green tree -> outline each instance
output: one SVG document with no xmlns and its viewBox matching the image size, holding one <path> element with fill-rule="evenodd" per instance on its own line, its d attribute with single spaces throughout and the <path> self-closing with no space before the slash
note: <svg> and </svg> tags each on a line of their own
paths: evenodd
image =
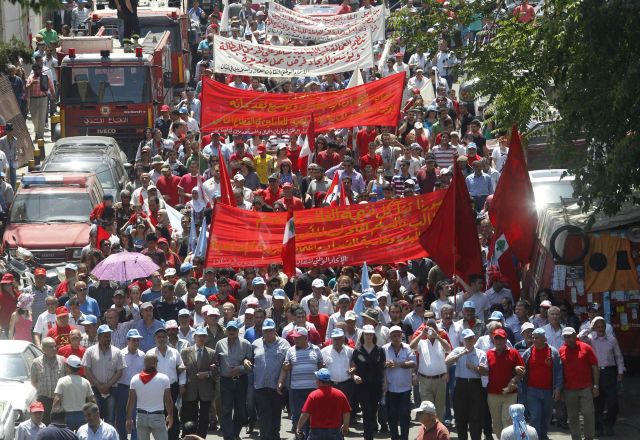
<svg viewBox="0 0 640 440">
<path fill-rule="evenodd" d="M 455 48 L 455 54 L 462 62 L 464 76 L 476 79 L 474 93 L 488 98 L 492 122 L 497 130 L 506 131 L 514 121 L 524 130 L 531 119 L 547 119 L 549 113 L 557 115 L 551 140 L 552 153 L 557 160 L 572 164 L 568 171 L 575 175 L 576 194 L 584 212 L 616 214 L 624 203 L 640 201 L 633 195 L 640 183 L 640 145 L 637 131 L 640 125 L 640 30 L 637 18 L 640 14 L 640 3 L 632 0 L 546 0 L 541 12 L 532 23 L 519 23 L 508 13 L 500 12 L 495 2 L 458 2 L 448 9 L 433 0 L 425 0 L 423 10 L 415 15 L 404 9 L 394 13 L 390 21 L 395 34 L 411 49 L 422 47 L 435 54 L 439 38 L 459 39 L 457 24 L 467 25 L 481 17 L 484 23 L 494 23 L 489 43 Z M 581 149 L 574 148 L 577 139 L 584 139 L 586 147 Z"/>
<path fill-rule="evenodd" d="M 62 6 L 59 0 L 8 0 L 13 4 L 18 4 L 22 5 L 26 9 L 30 9 L 37 13 L 43 12 L 48 9 L 58 9 L 62 7 Z"/>
</svg>

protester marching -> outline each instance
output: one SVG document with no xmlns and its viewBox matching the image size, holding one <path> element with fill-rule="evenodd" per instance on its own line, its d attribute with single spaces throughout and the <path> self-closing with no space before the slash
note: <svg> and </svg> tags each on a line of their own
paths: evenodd
<svg viewBox="0 0 640 440">
<path fill-rule="evenodd" d="M 88 3 L 63 1 L 36 37 L 31 74 L 12 64 L 8 77 L 20 109 L 42 140 L 49 125 L 70 143 L 72 108 L 102 113 L 81 118 L 85 135 L 101 133 L 115 138 L 106 173 L 127 156 L 122 178 L 56 182 L 49 188 L 96 186 L 92 208 L 83 214 L 82 244 L 51 265 L 45 252 L 21 269 L 16 251 L 27 233 L 6 240 L 8 259 L 0 286 L 0 325 L 4 338 L 22 342 L 31 356 L 27 372 L 35 393 L 16 421 L 16 440 L 82 439 L 237 440 L 241 438 L 331 440 L 350 438 L 406 440 L 491 439 L 547 439 L 562 430 L 574 440 L 614 436 L 626 363 L 610 318 L 612 306 L 598 304 L 593 293 L 639 289 L 637 277 L 611 278 L 606 289 L 588 290 L 603 279 L 582 282 L 579 302 L 554 293 L 557 277 L 526 292 L 522 275 L 533 267 L 540 224 L 519 120 L 509 132 L 496 132 L 473 96 L 462 96 L 461 81 L 474 75 L 454 55 L 460 44 L 489 44 L 492 15 L 443 31 L 437 53 L 428 53 L 392 37 L 388 11 L 405 8 L 416 14 L 448 5 L 345 0 L 319 4 L 244 0 L 169 2 L 118 1 Z M 9 122 L 0 141 L 0 207 L 8 226 L 36 224 L 24 195 L 47 183 L 46 171 L 17 179 L 16 137 Z M 147 87 L 154 99 L 149 110 L 138 110 L 132 90 Z M 514 20 L 535 25 L 533 8 L 525 0 L 514 11 Z M 134 73 L 147 63 L 165 73 L 141 83 Z M 94 43 L 105 45 L 97 68 L 89 61 Z M 571 307 L 582 302 L 588 319 L 582 323 Z M 149 16 L 167 25 L 169 33 L 150 27 Z M 136 127 L 135 113 L 145 113 L 145 121 Z M 139 128 L 135 135 L 123 135 L 128 125 Z M 117 64 L 128 56 L 136 57 L 136 64 Z M 109 122 L 128 121 L 111 132 Z M 55 204 L 75 196 L 65 192 Z M 134 100 L 118 102 L 120 92 Z M 92 123 L 105 131 L 89 132 Z"/>
</svg>

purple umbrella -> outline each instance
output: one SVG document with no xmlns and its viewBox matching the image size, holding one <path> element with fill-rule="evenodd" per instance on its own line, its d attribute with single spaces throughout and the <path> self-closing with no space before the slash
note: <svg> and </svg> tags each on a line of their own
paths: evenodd
<svg viewBox="0 0 640 440">
<path fill-rule="evenodd" d="M 148 256 L 134 252 L 123 252 L 112 254 L 102 261 L 93 269 L 92 274 L 96 276 L 98 280 L 115 281 L 123 282 L 141 278 L 146 278 L 159 269 L 159 266 L 152 261 Z"/>
</svg>

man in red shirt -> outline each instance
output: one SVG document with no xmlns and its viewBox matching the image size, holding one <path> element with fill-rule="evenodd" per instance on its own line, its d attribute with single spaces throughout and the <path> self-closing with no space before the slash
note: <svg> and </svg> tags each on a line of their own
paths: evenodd
<svg viewBox="0 0 640 440">
<path fill-rule="evenodd" d="M 513 9 L 513 14 L 519 22 L 523 23 L 527 23 L 532 21 L 535 17 L 535 11 L 533 7 L 529 5 L 528 0 L 523 0 L 521 4 Z"/>
<path fill-rule="evenodd" d="M 293 186 L 290 182 L 286 182 L 282 185 L 283 193 L 283 197 L 277 201 L 284 205 L 286 210 L 292 209 L 293 211 L 302 210 L 304 209 L 304 205 L 301 199 L 293 196 Z"/>
<path fill-rule="evenodd" d="M 368 147 L 368 153 L 360 157 L 360 170 L 364 170 L 367 165 L 371 165 L 374 171 L 383 166 L 383 160 L 381 155 L 376 154 L 377 144 L 374 142 L 369 142 Z"/>
<path fill-rule="evenodd" d="M 254 192 L 254 196 L 260 196 L 263 198 L 264 204 L 272 208 L 275 202 L 283 196 L 283 192 L 279 185 L 278 179 L 279 177 L 277 173 L 274 173 L 269 176 L 268 180 L 268 184 L 267 188 L 258 190 Z"/>
<path fill-rule="evenodd" d="M 315 161 L 318 165 L 327 170 L 339 164 L 341 161 L 340 155 L 337 153 L 338 145 L 334 142 L 327 142 L 327 149 L 318 153 Z"/>
<path fill-rule="evenodd" d="M 71 330 L 77 329 L 73 326 L 69 325 L 69 312 L 65 306 L 56 307 L 56 325 L 48 331 L 47 336 L 53 338 L 56 343 L 56 350 L 70 343 L 69 336 Z"/>
<path fill-rule="evenodd" d="M 356 136 L 356 143 L 358 150 L 359 154 L 363 155 L 365 151 L 369 148 L 371 142 L 374 142 L 379 134 L 375 126 L 366 126 L 365 130 L 359 130 Z"/>
<path fill-rule="evenodd" d="M 538 328 L 533 331 L 533 345 L 523 353 L 523 358 L 527 373 L 524 383 L 526 398 L 526 406 L 530 414 L 530 420 L 540 439 L 548 439 L 548 431 L 553 409 L 553 402 L 559 400 L 563 383 L 562 376 L 563 372 L 559 354 L 557 350 L 546 342 L 546 334 L 544 328 Z"/>
<path fill-rule="evenodd" d="M 217 282 L 217 286 L 219 290 L 219 292 L 213 295 L 209 296 L 208 300 L 210 304 L 214 307 L 222 307 L 223 303 L 229 302 L 233 304 L 237 310 L 238 304 L 237 299 L 231 295 L 231 287 L 229 281 L 226 277 L 220 277 Z"/>
<path fill-rule="evenodd" d="M 437 418 L 435 405 L 429 401 L 422 401 L 419 407 L 414 410 L 417 413 L 420 424 L 418 433 L 417 440 L 450 440 L 450 434 L 447 428 Z"/>
<path fill-rule="evenodd" d="M 489 379 L 487 387 L 487 399 L 494 433 L 501 433 L 503 428 L 511 424 L 511 419 L 509 413 L 509 407 L 517 402 L 517 385 L 524 373 L 524 362 L 516 349 L 507 347 L 507 334 L 504 329 L 498 328 L 493 332 L 492 337 L 495 347 L 487 351 L 488 375 Z"/>
<path fill-rule="evenodd" d="M 161 169 L 162 175 L 158 179 L 155 186 L 156 186 L 167 204 L 173 207 L 179 203 L 179 193 L 178 186 L 181 181 L 181 178 L 173 174 L 169 165 L 165 164 Z"/>
<path fill-rule="evenodd" d="M 179 199 L 180 204 L 184 204 L 191 199 L 192 195 L 191 196 L 192 190 L 198 185 L 198 178 L 202 182 L 202 178 L 199 174 L 199 166 L 198 161 L 191 161 L 189 168 L 189 173 L 181 177 L 178 185 Z"/>
<path fill-rule="evenodd" d="M 320 335 L 322 341 L 324 341 L 326 337 L 326 333 L 329 319 L 329 315 L 323 313 L 319 313 L 319 300 L 315 298 L 312 298 L 308 300 L 309 313 L 307 317 L 307 321 L 312 323 L 315 325 L 316 329 Z"/>
<path fill-rule="evenodd" d="M 436 166 L 436 159 L 434 153 L 427 153 L 425 156 L 425 165 L 421 167 L 416 176 L 417 182 L 420 188 L 420 193 L 425 194 L 434 191 L 435 185 L 438 179 L 440 174 L 440 170 Z"/>
<path fill-rule="evenodd" d="M 310 438 L 341 438 L 340 433 L 345 436 L 349 431 L 350 417 L 351 407 L 346 397 L 342 391 L 332 387 L 331 375 L 328 369 L 322 368 L 315 373 L 317 380 L 318 389 L 310 393 L 306 400 L 296 427 L 296 438 L 304 438 L 303 428 L 308 420 L 310 420 Z"/>
<path fill-rule="evenodd" d="M 236 140 L 235 144 L 236 150 L 229 158 L 229 162 L 231 170 L 231 175 L 234 175 L 240 168 L 240 163 L 244 157 L 253 160 L 253 156 L 245 151 L 245 143 L 241 140 Z"/>
<path fill-rule="evenodd" d="M 584 438 L 593 439 L 595 435 L 595 411 L 593 401 L 599 394 L 599 371 L 597 358 L 592 348 L 587 344 L 577 340 L 577 335 L 575 329 L 571 327 L 565 327 L 562 332 L 564 344 L 558 349 L 562 362 L 564 377 L 564 398 L 567 410 L 570 433 L 572 438 L 581 438 L 580 420 L 579 416 L 581 412 L 584 419 Z"/>
<path fill-rule="evenodd" d="M 66 359 L 70 357 L 68 356 L 74 355 L 82 359 L 84 355 L 86 348 L 81 345 L 82 335 L 79 329 L 74 329 L 69 332 L 69 344 L 63 346 L 57 349 L 57 353 Z M 84 377 L 84 373 L 82 367 L 79 372 L 79 374 Z"/>
</svg>

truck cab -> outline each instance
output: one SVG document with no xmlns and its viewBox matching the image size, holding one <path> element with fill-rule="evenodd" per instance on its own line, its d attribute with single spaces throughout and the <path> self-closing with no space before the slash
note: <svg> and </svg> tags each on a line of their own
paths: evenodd
<svg viewBox="0 0 640 440">
<path fill-rule="evenodd" d="M 14 252 L 18 246 L 29 249 L 41 264 L 51 265 L 80 260 L 82 248 L 88 244 L 90 227 L 89 216 L 94 207 L 103 201 L 103 188 L 94 173 L 55 173 L 31 173 L 22 177 L 21 183 L 9 212 L 7 225 L 4 232 L 3 243 L 9 243 L 10 252 Z"/>
<path fill-rule="evenodd" d="M 58 57 L 62 59 L 60 65 L 60 122 L 54 131 L 56 139 L 71 136 L 107 136 L 115 138 L 123 148 L 129 158 L 133 155 L 146 127 L 151 127 L 161 104 L 170 100 L 164 86 L 170 72 L 169 31 L 158 33 L 148 33 L 140 42 L 134 53 L 125 52 L 116 40 L 109 36 L 61 37 Z"/>
</svg>

